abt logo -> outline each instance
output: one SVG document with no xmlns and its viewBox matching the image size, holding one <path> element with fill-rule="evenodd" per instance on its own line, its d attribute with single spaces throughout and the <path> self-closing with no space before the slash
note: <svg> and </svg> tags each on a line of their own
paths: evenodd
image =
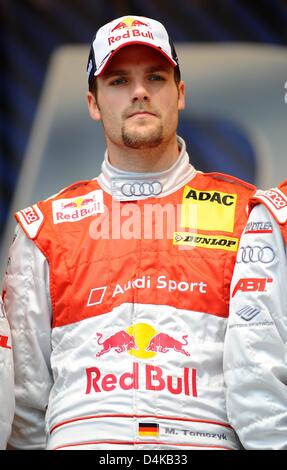
<svg viewBox="0 0 287 470">
<path fill-rule="evenodd" d="M 237 283 L 233 291 L 232 296 L 233 297 L 235 296 L 238 291 L 245 292 L 265 292 L 267 283 L 269 283 L 273 282 L 273 278 L 243 278 L 245 279 L 240 279 Z"/>
</svg>

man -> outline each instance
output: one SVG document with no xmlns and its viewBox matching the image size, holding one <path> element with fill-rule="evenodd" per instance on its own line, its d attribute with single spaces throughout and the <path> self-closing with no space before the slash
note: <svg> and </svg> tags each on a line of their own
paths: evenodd
<svg viewBox="0 0 287 470">
<path fill-rule="evenodd" d="M 11 343 L 11 337 L 9 325 L 5 315 L 2 299 L 0 295 L 0 450 L 6 449 L 7 441 L 10 435 L 14 412 L 14 392 L 13 369 L 13 363 Z"/>
<path fill-rule="evenodd" d="M 226 346 L 224 362 L 227 391 L 227 405 L 231 423 L 237 431 L 243 446 L 247 449 L 287 449 L 287 358 L 286 354 L 287 334 L 287 262 L 286 255 L 287 233 L 287 182 L 267 191 L 258 191 L 250 203 L 250 209 L 255 206 L 251 212 L 239 247 L 231 290 L 231 296 L 229 325 L 226 336 Z"/>
<path fill-rule="evenodd" d="M 178 112 L 184 108 L 184 88 L 174 47 L 163 25 L 155 20 L 141 17 L 121 17 L 100 28 L 93 42 L 88 63 L 88 106 L 91 117 L 103 125 L 107 149 L 100 176 L 96 179 L 74 184 L 53 197 L 17 213 L 18 234 L 11 249 L 11 263 L 5 281 L 5 303 L 15 334 L 16 392 L 16 414 L 11 441 L 13 447 L 22 448 L 75 449 L 238 449 L 238 440 L 226 417 L 222 362 L 223 344 L 229 304 L 229 287 L 240 234 L 246 221 L 245 208 L 248 198 L 254 191 L 254 187 L 228 175 L 198 173 L 189 162 L 184 141 L 176 135 Z M 43 431 L 45 418 L 47 442 Z"/>
</svg>

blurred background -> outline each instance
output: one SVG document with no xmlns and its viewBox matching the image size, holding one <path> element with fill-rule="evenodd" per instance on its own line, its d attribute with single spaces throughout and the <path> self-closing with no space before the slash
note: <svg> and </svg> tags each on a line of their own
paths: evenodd
<svg viewBox="0 0 287 470">
<path fill-rule="evenodd" d="M 86 65 L 90 44 L 97 29 L 106 22 L 124 15 L 140 15 L 154 18 L 164 23 L 175 43 L 187 92 L 187 107 L 180 118 L 179 134 L 186 140 L 191 162 L 199 170 L 227 172 L 265 188 L 276 184 L 287 177 L 287 0 L 177 0 L 173 2 L 162 0 L 9 0 L 0 0 L 1 73 L 0 78 L 1 133 L 0 138 L 0 277 L 5 267 L 8 247 L 11 241 L 15 224 L 11 213 L 36 201 L 47 197 L 76 180 L 93 178 L 99 173 L 105 147 L 100 125 L 89 119 L 86 104 Z"/>
</svg>

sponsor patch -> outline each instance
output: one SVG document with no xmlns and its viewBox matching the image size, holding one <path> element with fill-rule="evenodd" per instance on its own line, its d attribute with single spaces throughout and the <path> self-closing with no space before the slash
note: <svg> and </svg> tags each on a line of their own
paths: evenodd
<svg viewBox="0 0 287 470">
<path fill-rule="evenodd" d="M 138 428 L 138 435 L 147 437 L 148 436 L 158 436 L 159 434 L 159 424 L 157 423 L 148 422 L 144 423 L 139 423 Z"/>
<path fill-rule="evenodd" d="M 200 230 L 233 232 L 234 226 L 235 211 L 237 200 L 237 194 L 232 194 L 209 190 L 210 191 L 204 191 L 193 188 L 187 185 L 184 190 L 182 203 L 181 218 L 181 226 Z"/>
<path fill-rule="evenodd" d="M 241 263 L 247 264 L 248 263 L 257 263 L 257 262 L 265 264 L 269 264 L 274 260 L 276 256 L 274 251 L 271 246 L 262 246 L 251 245 L 247 246 L 241 246 L 238 251 L 237 256 L 236 263 L 240 264 Z"/>
<path fill-rule="evenodd" d="M 234 288 L 232 295 L 233 298 L 235 296 L 237 292 L 266 292 L 267 290 L 267 283 L 272 283 L 274 279 L 270 278 L 242 278 L 244 279 L 239 279 L 239 280 Z"/>
<path fill-rule="evenodd" d="M 248 222 L 245 229 L 244 234 L 271 233 L 273 232 L 273 227 L 271 222 L 267 221 L 259 221 L 257 222 Z"/>
<path fill-rule="evenodd" d="M 173 244 L 180 246 L 187 246 L 200 247 L 214 249 L 220 249 L 237 252 L 239 240 L 238 238 L 222 236 L 217 236 L 206 234 L 202 234 L 187 232 L 175 232 L 174 235 Z"/>
<path fill-rule="evenodd" d="M 16 217 L 19 222 L 28 236 L 32 239 L 36 237 L 44 219 L 44 217 L 39 207 L 35 204 L 24 209 L 16 213 Z"/>
<path fill-rule="evenodd" d="M 104 213 L 103 194 L 103 190 L 95 190 L 83 196 L 79 196 L 72 198 L 68 198 L 56 200 L 52 202 L 53 220 L 54 224 L 69 222 L 76 222 L 90 216 L 100 213 Z"/>
<path fill-rule="evenodd" d="M 108 45 L 110 46 L 124 39 L 131 38 L 137 38 L 141 39 L 141 37 L 147 38 L 153 40 L 154 40 L 154 36 L 150 30 L 149 24 L 138 20 L 131 17 L 126 18 L 115 26 L 110 32 L 110 34 L 108 37 Z"/>
<path fill-rule="evenodd" d="M 287 199 L 284 193 L 280 189 L 276 187 L 265 191 L 261 190 L 257 190 L 255 194 L 254 199 L 258 201 L 262 201 L 278 221 L 280 223 L 285 223 L 287 220 Z"/>
<path fill-rule="evenodd" d="M 260 313 L 260 310 L 257 308 L 250 306 L 245 306 L 235 313 L 244 320 L 249 322 L 251 320 Z"/>
</svg>

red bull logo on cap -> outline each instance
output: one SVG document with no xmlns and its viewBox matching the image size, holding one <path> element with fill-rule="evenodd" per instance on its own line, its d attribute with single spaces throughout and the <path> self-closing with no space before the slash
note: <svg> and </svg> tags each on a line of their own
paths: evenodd
<svg viewBox="0 0 287 470">
<path fill-rule="evenodd" d="M 136 39 L 145 38 L 149 39 L 154 40 L 154 37 L 150 28 L 148 24 L 136 19 L 130 17 L 125 19 L 116 25 L 110 32 L 108 39 L 108 45 L 110 46 L 124 39 L 131 39 L 135 38 Z"/>
<path fill-rule="evenodd" d="M 117 24 L 111 31 L 111 33 L 117 30 L 119 30 L 129 28 L 144 26 L 146 27 L 150 26 L 148 24 L 141 21 L 137 19 L 131 18 L 133 17 L 130 17 L 126 18 Z"/>
</svg>

